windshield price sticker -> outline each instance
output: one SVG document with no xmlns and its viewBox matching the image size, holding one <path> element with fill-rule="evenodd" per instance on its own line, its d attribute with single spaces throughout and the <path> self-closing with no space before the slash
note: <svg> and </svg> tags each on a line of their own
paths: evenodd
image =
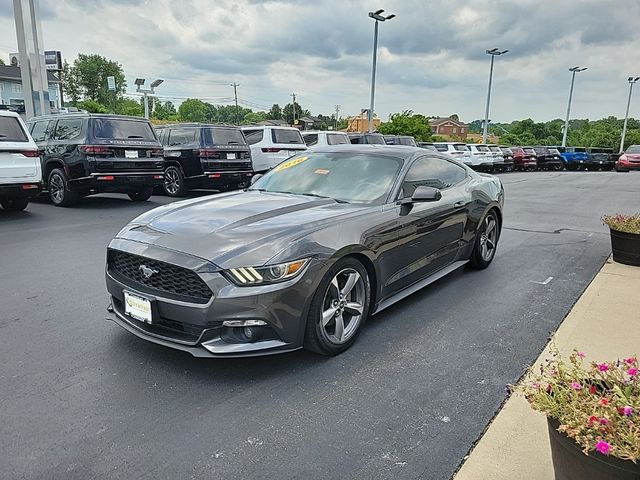
<svg viewBox="0 0 640 480">
<path fill-rule="evenodd" d="M 307 160 L 309 158 L 306 156 L 302 156 L 304 157 L 300 157 L 289 160 L 277 166 L 274 170 L 274 171 L 278 172 L 297 165 Z"/>
</svg>

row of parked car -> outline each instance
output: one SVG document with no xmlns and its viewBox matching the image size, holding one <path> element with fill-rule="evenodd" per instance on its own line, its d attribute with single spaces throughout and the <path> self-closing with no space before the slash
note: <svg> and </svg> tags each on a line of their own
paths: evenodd
<svg viewBox="0 0 640 480">
<path fill-rule="evenodd" d="M 16 113 L 0 110 L 0 205 L 7 210 L 21 210 L 27 206 L 29 199 L 46 190 L 53 204 L 57 206 L 71 206 L 84 196 L 106 192 L 125 193 L 134 201 L 145 201 L 157 190 L 163 190 L 168 196 L 181 197 L 191 188 L 209 188 L 219 190 L 232 190 L 247 186 L 255 173 L 264 173 L 292 155 L 317 146 L 352 144 L 403 145 L 446 153 L 474 169 L 489 172 L 542 169 L 576 169 L 580 166 L 623 169 L 640 168 L 640 147 L 634 145 L 615 163 L 611 152 L 589 151 L 575 147 L 512 147 L 451 142 L 417 143 L 413 137 L 372 133 L 349 134 L 333 131 L 301 131 L 292 127 L 268 126 L 249 126 L 240 128 L 235 126 L 189 123 L 167 125 L 154 128 L 148 120 L 137 117 L 81 113 L 36 117 L 24 123 Z"/>
</svg>

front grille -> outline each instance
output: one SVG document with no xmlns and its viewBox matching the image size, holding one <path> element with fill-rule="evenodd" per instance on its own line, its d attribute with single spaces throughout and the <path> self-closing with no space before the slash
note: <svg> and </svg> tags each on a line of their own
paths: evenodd
<svg viewBox="0 0 640 480">
<path fill-rule="evenodd" d="M 206 303 L 212 296 L 212 292 L 198 275 L 193 271 L 186 268 L 140 256 L 117 250 L 108 250 L 108 265 L 110 269 L 123 277 L 149 289 L 166 293 L 200 303 Z M 152 275 L 147 279 L 143 273 L 143 265 L 150 271 L 154 271 Z"/>
</svg>

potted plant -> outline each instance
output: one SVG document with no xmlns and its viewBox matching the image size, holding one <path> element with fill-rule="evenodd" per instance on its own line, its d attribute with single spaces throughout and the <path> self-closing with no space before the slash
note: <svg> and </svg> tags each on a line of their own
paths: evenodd
<svg viewBox="0 0 640 480">
<path fill-rule="evenodd" d="M 547 417 L 553 463 L 556 480 L 640 480 L 640 370 L 637 357 L 631 357 L 613 362 L 583 364 L 583 352 L 574 351 L 568 363 L 561 360 L 554 349 L 552 359 L 541 366 L 539 372 L 529 374 L 519 388 L 534 409 L 543 412 Z"/>
<path fill-rule="evenodd" d="M 605 225 L 609 226 L 610 230 L 613 256 L 613 259 L 617 262 L 629 265 L 640 266 L 640 213 L 633 215 L 627 215 L 619 214 L 602 216 L 602 220 Z"/>
</svg>

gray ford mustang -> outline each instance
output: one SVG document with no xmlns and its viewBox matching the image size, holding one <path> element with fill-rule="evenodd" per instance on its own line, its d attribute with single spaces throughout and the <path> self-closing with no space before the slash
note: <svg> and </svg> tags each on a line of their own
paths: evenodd
<svg viewBox="0 0 640 480">
<path fill-rule="evenodd" d="M 197 357 L 227 357 L 261 355 L 291 351 L 303 347 L 324 355 L 335 355 L 347 349 L 355 340 L 368 317 L 466 264 L 477 269 L 488 267 L 495 255 L 502 224 L 503 186 L 496 177 L 479 174 L 441 154 L 414 147 L 365 145 L 349 145 L 319 148 L 288 159 L 257 180 L 249 189 L 171 203 L 144 213 L 122 229 L 110 243 L 107 254 L 106 283 L 111 299 L 110 318 L 133 334 L 148 341 L 186 351 Z"/>
</svg>

